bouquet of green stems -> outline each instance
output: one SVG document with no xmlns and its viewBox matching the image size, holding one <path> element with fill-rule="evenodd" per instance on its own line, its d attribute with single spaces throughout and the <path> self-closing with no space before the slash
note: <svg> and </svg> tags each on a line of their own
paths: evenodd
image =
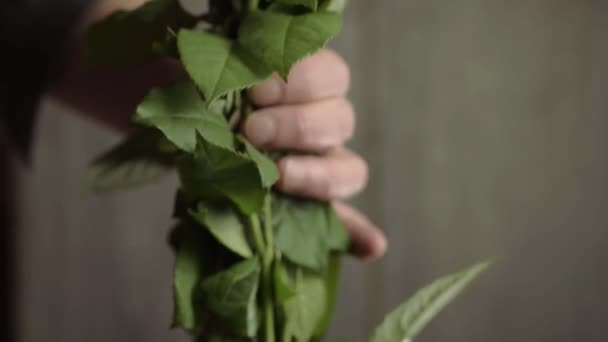
<svg viewBox="0 0 608 342">
<path fill-rule="evenodd" d="M 90 168 L 96 189 L 105 190 L 149 183 L 173 169 L 179 174 L 180 184 L 175 196 L 174 215 L 176 222 L 168 238 L 175 253 L 173 326 L 186 330 L 198 341 L 316 341 L 322 338 L 329 324 L 336 299 L 341 257 L 347 251 L 348 237 L 329 203 L 286 196 L 271 190 L 279 176 L 272 155 L 258 150 L 238 133 L 238 128 L 254 108 L 247 97 L 247 90 L 277 72 L 284 80 L 295 63 L 325 46 L 340 31 L 343 0 L 209 0 L 208 12 L 201 15 L 190 14 L 175 0 L 153 0 L 132 11 L 119 11 L 91 28 L 85 52 L 87 62 L 128 65 L 146 63 L 159 58 L 176 59 L 188 73 L 188 79 L 152 89 L 136 109 L 132 121 L 137 128 L 121 143 L 97 159 Z M 443 279 L 422 290 L 388 316 L 373 334 L 372 341 L 402 342 L 411 340 L 431 318 L 486 267 L 484 263 Z"/>
</svg>

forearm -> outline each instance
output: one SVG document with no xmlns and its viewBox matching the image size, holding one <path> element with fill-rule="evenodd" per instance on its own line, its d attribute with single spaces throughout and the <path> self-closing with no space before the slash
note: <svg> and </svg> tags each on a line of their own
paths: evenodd
<svg viewBox="0 0 608 342">
<path fill-rule="evenodd" d="M 151 88 L 184 77 L 181 69 L 175 62 L 168 60 L 161 60 L 142 66 L 119 67 L 107 66 L 95 66 L 85 65 L 81 60 L 82 45 L 89 26 L 118 9 L 134 8 L 142 4 L 146 0 L 103 0 L 84 17 L 74 35 L 73 42 L 66 54 L 66 58 L 60 76 L 50 89 L 50 95 L 73 107 L 83 114 L 111 127 L 122 130 L 126 130 L 128 126 L 128 120 L 139 102 Z"/>
</svg>

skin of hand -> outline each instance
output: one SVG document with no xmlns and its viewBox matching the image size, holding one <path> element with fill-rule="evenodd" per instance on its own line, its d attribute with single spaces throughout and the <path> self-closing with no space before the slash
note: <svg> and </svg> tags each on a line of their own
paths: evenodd
<svg viewBox="0 0 608 342">
<path fill-rule="evenodd" d="M 365 160 L 343 145 L 353 136 L 355 125 L 355 114 L 352 105 L 346 97 L 350 84 L 350 74 L 348 66 L 342 58 L 331 50 L 323 50 L 295 64 L 286 84 L 276 75 L 249 91 L 251 99 L 259 108 L 248 118 L 243 127 L 243 132 L 254 145 L 266 150 L 285 149 L 314 153 L 314 155 L 291 155 L 278 160 L 280 179 L 276 186 L 280 191 L 290 194 L 331 201 L 338 215 L 346 227 L 351 238 L 353 252 L 362 258 L 371 259 L 383 256 L 387 246 L 386 239 L 379 229 L 361 213 L 342 201 L 365 189 L 368 176 L 368 168 Z"/>
<path fill-rule="evenodd" d="M 250 98 L 259 109 L 252 113 L 242 127 L 243 132 L 253 144 L 264 150 L 294 150 L 315 154 L 287 156 L 278 161 L 280 179 L 276 187 L 281 191 L 289 194 L 331 201 L 338 215 L 348 230 L 354 254 L 364 259 L 374 259 L 383 255 L 387 247 L 387 241 L 380 229 L 362 214 L 342 201 L 362 191 L 367 182 L 368 170 L 365 160 L 344 146 L 354 133 L 355 117 L 353 107 L 346 97 L 350 84 L 350 74 L 348 66 L 342 58 L 330 50 L 323 50 L 298 62 L 291 72 L 287 84 L 275 75 L 250 91 Z M 80 62 L 80 45 L 87 26 L 117 9 L 131 9 L 141 4 L 143 0 L 108 0 L 101 2 L 83 21 L 65 65 L 63 75 L 51 90 L 51 95 L 74 107 L 84 114 L 114 128 L 124 131 L 128 130 L 128 120 L 139 102 L 151 87 L 159 86 L 187 77 L 179 64 L 171 60 L 163 60 L 143 66 L 127 68 L 83 66 Z"/>
</svg>

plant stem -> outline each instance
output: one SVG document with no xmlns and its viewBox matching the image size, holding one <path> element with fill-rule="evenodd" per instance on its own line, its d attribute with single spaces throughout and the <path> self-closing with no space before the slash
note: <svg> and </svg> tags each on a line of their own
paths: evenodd
<svg viewBox="0 0 608 342">
<path fill-rule="evenodd" d="M 268 342 L 276 342 L 275 336 L 274 301 L 272 275 L 274 252 L 273 244 L 268 241 L 269 236 L 268 231 L 269 221 L 266 215 L 266 210 L 264 210 L 264 230 L 263 232 L 259 217 L 256 213 L 250 217 L 250 221 L 256 246 L 262 262 L 261 289 L 261 297 L 263 309 L 264 321 L 264 337 L 263 341 Z M 270 240 L 272 243 L 272 232 L 270 232 Z M 264 235 L 266 235 L 266 241 L 264 241 Z"/>
<path fill-rule="evenodd" d="M 238 128 L 241 123 L 241 121 L 242 115 L 240 110 L 235 110 L 230 116 L 229 121 L 229 125 L 230 129 L 234 131 L 235 130 Z"/>
<path fill-rule="evenodd" d="M 269 305 L 264 306 L 266 319 L 266 335 L 267 341 L 275 342 L 275 332 L 274 301 L 273 278 L 274 258 L 275 254 L 274 245 L 274 240 L 272 222 L 271 201 L 272 197 L 269 193 L 265 198 L 263 212 L 263 223 L 266 242 L 266 247 L 265 266 L 264 268 L 266 271 L 264 284 L 266 287 L 264 290 L 269 299 Z"/>
<path fill-rule="evenodd" d="M 252 229 L 253 236 L 256 249 L 257 249 L 260 256 L 263 256 L 265 251 L 265 245 L 261 228 L 259 218 L 257 214 L 254 214 L 249 217 L 250 225 Z"/>
<path fill-rule="evenodd" d="M 272 268 L 264 267 L 262 271 L 262 282 L 263 300 L 264 316 L 265 330 L 264 328 L 265 336 L 265 342 L 275 342 L 275 331 L 274 308 L 273 299 L 274 299 L 272 295 L 273 291 L 272 276 Z"/>
<path fill-rule="evenodd" d="M 265 199 L 264 203 L 263 212 L 263 216 L 264 232 L 270 258 L 269 262 L 272 262 L 274 258 L 274 233 L 272 225 L 272 197 L 269 193 Z"/>
</svg>

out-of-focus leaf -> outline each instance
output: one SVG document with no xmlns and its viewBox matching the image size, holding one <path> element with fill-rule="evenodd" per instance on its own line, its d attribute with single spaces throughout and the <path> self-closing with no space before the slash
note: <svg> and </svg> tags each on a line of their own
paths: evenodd
<svg viewBox="0 0 608 342">
<path fill-rule="evenodd" d="M 128 137 L 124 141 L 101 156 L 92 163 L 89 172 L 89 180 L 95 190 L 106 191 L 142 185 L 156 181 L 171 170 L 175 159 L 176 151 L 162 135 L 152 130 L 141 130 Z"/>
<path fill-rule="evenodd" d="M 151 61 L 160 57 L 158 47 L 163 45 L 166 40 L 169 30 L 181 27 L 191 27 L 197 20 L 183 10 L 178 0 L 153 0 L 147 2 L 138 8 L 132 11 L 119 10 L 100 22 L 93 25 L 89 30 L 84 51 L 85 62 L 124 65 L 137 64 Z"/>
<path fill-rule="evenodd" d="M 206 243 L 202 235 L 196 233 L 194 229 L 183 222 L 172 231 L 171 238 L 176 255 L 174 269 L 173 289 L 174 299 L 174 310 L 172 327 L 179 327 L 189 331 L 196 331 L 201 321 L 200 312 L 196 305 L 196 294 L 197 288 L 206 273 L 205 264 L 204 251 Z"/>
<path fill-rule="evenodd" d="M 341 268 L 341 261 L 342 255 L 338 253 L 333 253 L 330 257 L 327 269 L 323 277 L 324 281 L 326 296 L 325 301 L 326 299 L 325 311 L 315 331 L 315 336 L 318 337 L 323 336 L 329 327 L 337 299 L 337 295 L 339 279 Z"/>
<path fill-rule="evenodd" d="M 471 266 L 473 267 L 458 273 L 441 278 L 430 285 L 420 290 L 412 297 L 388 315 L 380 326 L 375 330 L 371 342 L 401 342 L 413 340 L 430 321 L 448 304 L 457 296 L 476 278 L 490 265 L 486 262 Z"/>
<path fill-rule="evenodd" d="M 296 5 L 303 6 L 311 10 L 316 11 L 318 4 L 318 0 L 277 0 L 276 3 L 295 6 Z"/>
</svg>

